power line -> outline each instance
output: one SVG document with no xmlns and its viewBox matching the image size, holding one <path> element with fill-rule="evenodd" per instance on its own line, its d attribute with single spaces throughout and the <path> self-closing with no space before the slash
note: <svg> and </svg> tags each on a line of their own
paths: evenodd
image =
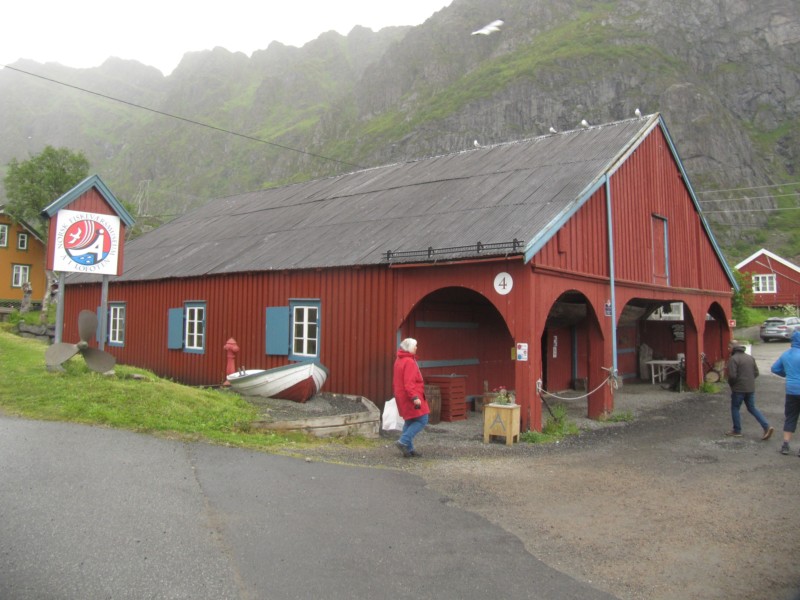
<svg viewBox="0 0 800 600">
<path fill-rule="evenodd" d="M 298 149 L 233 131 L 177 115 L 158 110 L 57 80 L 4 64 L 3 67 L 16 72 L 106 99 L 156 114 L 245 139 L 316 158 L 337 163 L 358 169 L 367 168 L 357 164 Z M 696 194 L 709 194 L 736 191 L 741 191 L 799 185 L 800 181 L 777 184 L 716 190 L 695 191 Z M 745 200 L 751 200 L 791 196 L 797 193 L 786 194 L 765 196 L 699 201 L 699 203 Z M 752 210 L 728 211 L 703 211 L 704 213 L 727 212 L 756 212 L 760 209 Z M 764 209 L 768 210 L 794 210 L 792 209 Z"/>
<path fill-rule="evenodd" d="M 717 190 L 696 191 L 696 194 L 702 194 L 717 193 L 735 191 L 741 191 L 757 189 L 780 187 L 789 186 L 800 185 L 800 181 L 795 182 L 789 182 L 780 184 L 776 184 L 750 187 L 733 188 Z"/>
<path fill-rule="evenodd" d="M 705 200 L 700 200 L 699 203 L 724 202 L 728 202 L 750 200 L 767 199 L 785 197 L 790 197 L 797 196 L 800 192 L 791 192 L 793 193 L 762 196 L 745 196 L 733 198 L 728 198 Z"/>
<path fill-rule="evenodd" d="M 761 208 L 751 209 L 722 210 L 702 210 L 702 214 L 727 213 L 759 212 L 772 212 L 783 211 L 800 210 L 800 207 L 790 207 L 786 208 L 769 208 L 765 209 Z"/>
<path fill-rule="evenodd" d="M 163 116 L 175 119 L 220 132 L 276 147 L 281 149 L 290 151 L 360 169 L 364 169 L 365 167 L 352 163 L 301 150 L 222 128 L 154 109 L 87 89 L 13 67 L 5 64 L 4 68 L 60 85 L 116 102 Z"/>
</svg>

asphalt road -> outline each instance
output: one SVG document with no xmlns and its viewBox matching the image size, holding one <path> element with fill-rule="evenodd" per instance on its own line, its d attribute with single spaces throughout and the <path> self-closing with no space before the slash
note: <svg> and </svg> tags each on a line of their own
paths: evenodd
<svg viewBox="0 0 800 600">
<path fill-rule="evenodd" d="M 63 423 L 39 422 L 0 416 L 0 596 L 3 600 L 184 599 L 438 598 L 468 599 L 603 599 L 611 597 L 548 567 L 527 552 L 519 539 L 473 514 L 460 510 L 427 488 L 419 477 L 394 470 L 339 466 L 203 444 L 176 442 L 123 431 Z"/>
</svg>

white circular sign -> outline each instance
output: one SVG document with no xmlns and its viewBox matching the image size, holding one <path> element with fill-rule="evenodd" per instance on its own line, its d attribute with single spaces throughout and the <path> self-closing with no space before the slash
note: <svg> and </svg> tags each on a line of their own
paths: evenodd
<svg viewBox="0 0 800 600">
<path fill-rule="evenodd" d="M 494 288 L 497 293 L 501 295 L 506 295 L 512 290 L 513 286 L 513 280 L 510 274 L 503 272 L 497 274 L 494 280 Z"/>
</svg>

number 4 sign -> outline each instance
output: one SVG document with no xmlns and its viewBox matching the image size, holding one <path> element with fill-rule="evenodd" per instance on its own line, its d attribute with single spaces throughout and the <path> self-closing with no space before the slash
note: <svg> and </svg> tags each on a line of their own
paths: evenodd
<svg viewBox="0 0 800 600">
<path fill-rule="evenodd" d="M 513 280 L 510 274 L 502 272 L 497 274 L 494 280 L 494 288 L 497 293 L 501 295 L 507 295 L 512 290 L 513 286 Z"/>
</svg>

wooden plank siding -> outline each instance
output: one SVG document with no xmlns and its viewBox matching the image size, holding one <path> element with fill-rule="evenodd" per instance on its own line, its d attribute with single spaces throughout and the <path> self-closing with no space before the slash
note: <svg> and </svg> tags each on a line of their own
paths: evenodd
<svg viewBox="0 0 800 600">
<path fill-rule="evenodd" d="M 712 245 L 698 218 L 689 193 L 677 166 L 669 157 L 667 143 L 660 129 L 655 129 L 610 178 L 612 204 L 615 270 L 616 282 L 664 287 L 730 292 L 731 286 Z M 575 274 L 583 274 L 604 278 L 609 278 L 609 269 L 605 188 L 601 187 L 569 220 L 532 260 L 532 264 Z M 658 278 L 654 270 L 654 247 L 651 222 L 653 215 L 665 218 L 667 225 L 667 234 L 669 279 L 668 283 Z"/>
<path fill-rule="evenodd" d="M 669 158 L 667 142 L 661 130 L 656 128 L 640 145 L 611 178 L 611 189 L 615 250 L 615 273 L 618 281 L 654 285 L 658 283 L 653 267 L 653 255 L 658 249 L 654 248 L 651 232 L 651 218 L 655 215 L 665 218 L 667 225 L 669 287 L 707 290 L 730 291 L 731 287 L 714 249 L 703 228 L 677 164 Z"/>
<path fill-rule="evenodd" d="M 605 191 L 601 188 L 577 213 L 570 218 L 558 232 L 533 259 L 532 264 L 556 269 L 575 274 L 583 274 L 608 278 L 609 274 L 607 224 L 607 213 L 605 201 Z"/>
<path fill-rule="evenodd" d="M 384 268 L 367 268 L 247 273 L 201 278 L 176 279 L 157 282 L 126 282 L 109 285 L 109 302 L 126 302 L 126 341 L 124 347 L 105 347 L 123 364 L 134 364 L 151 370 L 159 375 L 172 377 L 190 385 L 219 385 L 225 380 L 226 356 L 223 347 L 229 338 L 234 338 L 240 348 L 235 367 L 268 369 L 286 364 L 286 357 L 265 355 L 266 307 L 288 305 L 290 299 L 320 299 L 321 309 L 320 361 L 331 370 L 325 390 L 361 395 L 381 402 L 391 396 L 391 373 L 395 344 L 396 330 L 391 321 L 393 288 L 392 273 Z M 170 308 L 178 308 L 191 301 L 206 302 L 206 342 L 203 355 L 167 349 L 167 313 Z M 96 310 L 100 301 L 100 287 L 96 285 L 72 285 L 67 296 L 65 315 L 74 315 L 82 309 Z M 76 318 L 65 318 L 64 340 L 77 340 Z"/>
<path fill-rule="evenodd" d="M 16 302 L 23 300 L 23 289 L 19 287 L 13 287 L 13 265 L 29 265 L 29 280 L 32 289 L 31 298 L 32 302 L 41 302 L 44 296 L 46 284 L 45 264 L 46 258 L 44 245 L 32 230 L 27 229 L 23 224 L 14 221 L 6 214 L 0 211 L 0 224 L 7 225 L 7 245 L 0 247 L 0 300 L 10 300 Z M 18 249 L 18 237 L 19 233 L 27 233 L 27 249 L 23 250 Z"/>
</svg>

